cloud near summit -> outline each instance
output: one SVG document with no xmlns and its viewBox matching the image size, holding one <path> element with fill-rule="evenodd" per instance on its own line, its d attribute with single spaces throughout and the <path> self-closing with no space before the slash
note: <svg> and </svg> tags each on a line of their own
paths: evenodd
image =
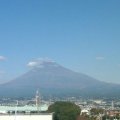
<svg viewBox="0 0 120 120">
<path fill-rule="evenodd" d="M 28 63 L 27 66 L 30 67 L 34 67 L 38 65 L 38 62 L 32 61 Z"/>
<path fill-rule="evenodd" d="M 30 67 L 43 67 L 43 64 L 46 63 L 54 63 L 54 61 L 50 59 L 46 58 L 45 59 L 43 58 L 38 58 L 38 59 L 28 62 L 27 66 Z"/>
</svg>

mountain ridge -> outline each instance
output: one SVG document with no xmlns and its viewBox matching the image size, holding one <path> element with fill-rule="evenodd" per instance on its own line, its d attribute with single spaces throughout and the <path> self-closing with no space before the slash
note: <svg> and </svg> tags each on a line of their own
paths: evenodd
<svg viewBox="0 0 120 120">
<path fill-rule="evenodd" d="M 40 92 L 47 95 L 52 94 L 50 95 L 63 96 L 69 95 L 74 96 L 98 96 L 116 96 L 120 95 L 118 94 L 120 90 L 120 85 L 118 85 L 97 80 L 96 79 L 82 73 L 75 72 L 71 70 L 60 65 L 53 61 L 38 61 L 32 62 L 29 64 L 32 68 L 31 70 L 19 77 L 7 83 L 0 85 L 0 96 L 16 96 L 20 97 L 25 96 L 30 96 L 34 95 L 37 88 L 39 88 Z"/>
</svg>

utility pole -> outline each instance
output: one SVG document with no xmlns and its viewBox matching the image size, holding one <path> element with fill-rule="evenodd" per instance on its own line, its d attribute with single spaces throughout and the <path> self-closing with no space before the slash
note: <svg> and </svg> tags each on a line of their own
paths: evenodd
<svg viewBox="0 0 120 120">
<path fill-rule="evenodd" d="M 37 111 L 39 114 L 40 110 L 40 95 L 38 89 L 36 92 L 36 103 Z"/>
<path fill-rule="evenodd" d="M 112 100 L 112 105 L 111 106 L 113 111 L 114 109 L 114 102 Z"/>
</svg>

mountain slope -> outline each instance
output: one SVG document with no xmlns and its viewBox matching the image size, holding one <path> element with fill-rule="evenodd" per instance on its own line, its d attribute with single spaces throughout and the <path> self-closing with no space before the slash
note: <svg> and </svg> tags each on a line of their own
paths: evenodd
<svg viewBox="0 0 120 120">
<path fill-rule="evenodd" d="M 0 87 L 0 96 L 16 96 L 21 97 L 26 96 L 30 96 L 34 95 L 36 90 L 39 88 L 40 92 L 43 94 L 50 95 L 48 94 L 57 95 L 73 95 L 92 96 L 117 96 L 120 90 L 120 85 L 110 84 L 103 82 L 97 80 L 91 77 L 84 74 L 78 73 L 65 68 L 62 66 L 52 61 L 39 61 L 37 65 L 33 67 L 30 71 L 19 77 L 5 84 L 2 84 Z"/>
</svg>

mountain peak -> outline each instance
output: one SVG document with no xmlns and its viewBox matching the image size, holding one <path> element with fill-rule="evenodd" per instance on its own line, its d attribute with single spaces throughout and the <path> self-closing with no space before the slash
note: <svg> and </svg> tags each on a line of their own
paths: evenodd
<svg viewBox="0 0 120 120">
<path fill-rule="evenodd" d="M 100 97 L 100 96 L 104 97 L 108 96 L 119 97 L 120 85 L 116 85 L 102 82 L 103 81 L 99 81 L 91 77 L 81 73 L 77 73 L 58 64 L 54 61 L 50 59 L 35 59 L 37 60 L 30 61 L 28 64 L 28 66 L 32 68 L 32 69 L 24 74 L 13 80 L 7 83 L 0 85 L 0 96 L 16 96 L 21 97 L 30 95 L 30 96 L 34 94 L 34 91 L 36 91 L 36 88 L 39 88 L 43 94 L 47 95 L 50 94 L 54 95 L 75 96 L 85 96 L 87 97 L 92 96 L 92 97 L 96 96 Z"/>
</svg>

